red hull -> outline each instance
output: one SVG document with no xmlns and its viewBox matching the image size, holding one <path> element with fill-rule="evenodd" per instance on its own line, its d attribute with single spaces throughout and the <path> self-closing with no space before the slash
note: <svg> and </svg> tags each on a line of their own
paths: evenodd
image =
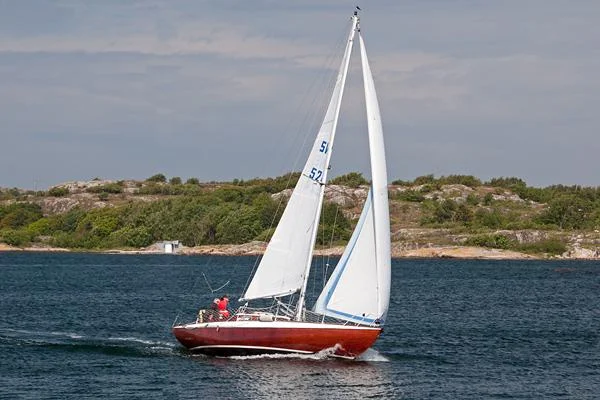
<svg viewBox="0 0 600 400">
<path fill-rule="evenodd" d="M 213 355 L 252 354 L 275 353 L 316 353 L 325 349 L 336 349 L 334 355 L 353 358 L 368 350 L 381 334 L 381 328 L 373 327 L 361 327 L 297 322 L 277 323 L 242 324 L 235 322 L 181 325 L 173 327 L 173 332 L 179 342 L 192 351 Z"/>
</svg>

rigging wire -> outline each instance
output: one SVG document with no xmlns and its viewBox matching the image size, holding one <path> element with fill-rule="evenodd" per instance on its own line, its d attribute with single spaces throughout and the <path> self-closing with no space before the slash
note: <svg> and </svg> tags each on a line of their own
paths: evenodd
<svg viewBox="0 0 600 400">
<path fill-rule="evenodd" d="M 333 244 L 334 236 L 337 225 L 337 219 L 340 207 L 336 202 L 336 212 L 334 218 L 334 222 L 331 235 L 330 242 L 330 248 L 333 248 Z M 323 287 L 325 286 L 327 277 L 327 271 L 330 264 L 329 263 L 331 259 L 331 252 L 328 253 L 325 265 L 326 266 L 325 271 Z"/>
<path fill-rule="evenodd" d="M 282 154 L 286 160 L 291 159 L 290 154 L 293 151 L 297 152 L 291 167 L 294 172 L 298 167 L 301 155 L 305 152 L 308 145 L 308 139 L 311 135 L 306 134 L 306 132 L 314 132 L 324 116 L 314 110 L 323 108 L 325 107 L 317 107 L 317 101 L 325 102 L 326 105 L 329 98 L 324 94 L 330 92 L 335 85 L 338 72 L 335 63 L 339 58 L 339 54 L 346 44 L 347 28 L 345 27 L 336 41 L 325 62 L 325 66 L 326 74 L 320 74 L 318 78 L 313 80 L 309 88 L 305 91 L 301 101 L 297 109 L 304 108 L 311 111 L 304 111 L 302 120 L 298 125 L 293 136 L 292 143 L 296 143 L 302 134 L 302 144 L 299 146 L 291 146 L 287 154 L 277 151 L 272 152 L 272 154 Z M 254 264 L 245 284 L 243 292 L 247 290 L 261 259 L 260 255 L 256 257 Z M 270 224 L 269 229 L 272 229 L 275 224 L 279 211 L 284 204 L 285 196 L 280 196 L 277 207 Z M 290 126 L 298 124 L 293 117 L 288 122 L 286 132 L 292 130 Z M 293 178 L 294 174 L 290 173 L 285 189 L 289 189 Z M 312 94 L 319 88 L 321 93 L 317 95 Z M 299 115 L 302 113 L 296 112 L 292 115 Z M 310 102 L 307 106 L 303 104 Z"/>
<path fill-rule="evenodd" d="M 190 290 L 185 292 L 181 297 L 177 311 L 177 314 L 174 323 L 178 320 L 179 316 L 182 312 L 182 305 L 185 299 L 188 304 L 188 298 L 192 296 L 195 292 L 195 289 L 199 280 L 200 279 L 198 275 L 194 273 L 193 268 L 190 272 L 191 276 L 192 274 L 193 279 L 189 279 L 192 283 Z M 208 258 L 204 265 L 206 268 L 212 261 L 212 256 L 208 256 Z"/>
<path fill-rule="evenodd" d="M 224 284 L 218 288 L 213 290 L 204 272 L 202 272 L 202 276 L 203 276 L 206 283 L 211 293 L 214 293 L 222 289 L 227 286 L 230 282 L 230 280 L 229 280 Z"/>
</svg>

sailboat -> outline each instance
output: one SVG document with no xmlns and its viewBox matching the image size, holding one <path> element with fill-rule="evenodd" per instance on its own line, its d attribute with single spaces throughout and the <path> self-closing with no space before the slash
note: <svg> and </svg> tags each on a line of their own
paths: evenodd
<svg viewBox="0 0 600 400">
<path fill-rule="evenodd" d="M 335 86 L 326 113 L 300 177 L 253 277 L 240 300 L 246 303 L 225 319 L 211 318 L 208 311 L 201 310 L 195 322 L 175 325 L 172 330 L 179 342 L 192 351 L 217 356 L 275 353 L 292 353 L 309 354 L 329 350 L 333 356 L 355 358 L 372 346 L 382 332 L 389 306 L 391 269 L 389 212 L 388 205 L 387 176 L 383 135 L 379 106 L 360 26 L 358 12 L 353 12 L 351 27 Z M 323 201 L 329 163 L 332 151 L 353 45 L 358 36 L 365 94 L 372 183 L 359 220 L 346 248 L 312 309 L 307 309 L 306 302 L 307 285 Z M 271 299 L 273 304 L 267 308 L 251 308 L 249 303 L 259 299 Z M 295 304 L 283 299 L 296 299 Z"/>
</svg>

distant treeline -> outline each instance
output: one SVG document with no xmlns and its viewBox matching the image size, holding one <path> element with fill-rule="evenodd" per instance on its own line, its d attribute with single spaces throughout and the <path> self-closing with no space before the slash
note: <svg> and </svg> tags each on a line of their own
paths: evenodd
<svg viewBox="0 0 600 400">
<path fill-rule="evenodd" d="M 514 177 L 499 177 L 483 183 L 476 177 L 468 175 L 452 175 L 436 178 L 432 175 L 425 175 L 410 181 L 395 180 L 392 184 L 415 188 L 407 190 L 396 195 L 396 199 L 417 202 L 424 202 L 423 207 L 431 212 L 424 212 L 423 225 L 448 222 L 458 222 L 468 227 L 473 225 L 499 229 L 522 229 L 531 228 L 554 229 L 595 229 L 600 227 L 600 187 L 553 185 L 542 188 L 530 187 L 522 179 Z M 452 200 L 425 202 L 425 194 L 439 189 L 444 185 L 459 184 L 474 188 L 484 186 L 497 189 L 493 192 L 489 192 L 483 196 L 469 195 L 462 204 Z M 503 188 L 517 195 L 520 199 L 545 205 L 544 210 L 534 215 L 523 211 L 532 210 L 526 205 L 521 206 L 512 202 L 493 202 L 494 194 L 504 194 Z"/>
<path fill-rule="evenodd" d="M 291 173 L 280 177 L 222 182 L 201 183 L 193 177 L 184 182 L 178 176 L 168 180 L 164 175 L 158 174 L 136 184 L 135 192 L 125 196 L 123 181 L 86 188 L 86 192 L 96 194 L 101 201 L 120 200 L 108 207 L 85 210 L 77 208 L 62 214 L 43 216 L 40 206 L 34 203 L 41 196 L 61 197 L 69 194 L 68 188 L 56 187 L 46 192 L 26 192 L 16 189 L 0 191 L 0 200 L 12 200 L 0 206 L 0 239 L 11 245 L 22 246 L 34 242 L 40 242 L 59 247 L 92 249 L 145 247 L 159 240 L 180 240 L 186 245 L 243 243 L 253 240 L 268 240 L 285 207 L 285 199 L 275 200 L 271 195 L 294 186 L 301 174 Z M 543 188 L 530 187 L 520 178 L 495 178 L 485 183 L 470 175 L 453 175 L 438 177 L 426 174 L 411 181 L 396 180 L 391 184 L 407 187 L 402 191 L 391 191 L 392 210 L 392 219 L 400 220 L 408 205 L 418 203 L 421 226 L 458 229 L 475 235 L 471 244 L 505 248 L 515 247 L 501 238 L 487 234 L 493 230 L 506 229 L 585 230 L 600 228 L 600 189 L 596 187 L 554 185 Z M 317 242 L 324 245 L 342 243 L 348 240 L 352 227 L 352 221 L 348 220 L 337 205 L 325 203 Z M 483 186 L 491 188 L 484 191 L 473 190 L 463 201 L 431 194 L 450 184 L 458 184 L 477 189 Z M 354 187 L 370 183 L 357 172 L 332 179 L 329 183 Z M 517 194 L 524 202 L 495 200 L 495 195 L 507 192 Z M 149 202 L 134 200 L 139 195 L 159 195 L 158 200 Z"/>
<path fill-rule="evenodd" d="M 391 183 L 394 185 L 411 186 L 430 185 L 430 187 L 438 189 L 443 185 L 456 184 L 460 184 L 474 188 L 484 186 L 509 189 L 510 190 L 524 200 L 530 200 L 541 203 L 547 203 L 558 195 L 573 195 L 583 200 L 595 202 L 600 200 L 600 187 L 590 187 L 578 185 L 553 185 L 542 188 L 528 186 L 524 180 L 516 177 L 497 177 L 483 183 L 479 178 L 469 175 L 450 175 L 437 178 L 431 174 L 418 177 L 411 181 L 396 180 Z"/>
<path fill-rule="evenodd" d="M 222 187 L 195 191 L 150 202 L 130 200 L 125 204 L 85 211 L 77 208 L 63 214 L 43 216 L 40 205 L 27 202 L 19 202 L 0 206 L 0 237 L 8 244 L 21 246 L 40 241 L 57 247 L 95 249 L 131 247 L 136 248 L 147 246 L 159 240 L 180 240 L 186 245 L 245 243 L 252 240 L 268 240 L 285 207 L 284 198 L 280 201 L 273 200 L 270 194 L 284 189 L 290 179 L 290 175 L 278 178 L 256 180 L 252 183 L 231 183 Z M 319 243 L 335 243 L 349 239 L 351 224 L 334 205 L 326 204 L 323 209 L 319 238 Z M 178 191 L 174 186 L 186 187 L 182 184 L 164 184 L 155 181 L 156 185 L 146 186 L 152 188 L 162 186 Z M 93 189 L 101 195 L 103 187 L 97 187 Z M 117 192 L 112 185 L 109 193 Z M 174 194 L 169 189 L 166 194 Z"/>
</svg>

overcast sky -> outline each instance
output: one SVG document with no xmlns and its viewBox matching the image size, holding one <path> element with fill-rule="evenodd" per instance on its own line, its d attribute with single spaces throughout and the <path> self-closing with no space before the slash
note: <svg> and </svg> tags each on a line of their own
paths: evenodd
<svg viewBox="0 0 600 400">
<path fill-rule="evenodd" d="M 112 0 L 0 0 L 0 187 L 45 188 L 69 180 L 145 178 L 155 173 L 207 181 L 272 176 L 300 169 L 316 132 L 341 53 L 355 1 L 288 1 Z M 485 180 L 497 176 L 520 176 L 531 185 L 568 184 L 600 185 L 600 0 L 520 0 L 391 0 L 362 2 L 361 21 L 382 110 L 390 180 L 409 179 L 426 174 L 472 174 Z M 357 68 L 353 68 L 342 110 L 330 177 L 357 170 L 369 177 L 362 82 Z"/>
</svg>

